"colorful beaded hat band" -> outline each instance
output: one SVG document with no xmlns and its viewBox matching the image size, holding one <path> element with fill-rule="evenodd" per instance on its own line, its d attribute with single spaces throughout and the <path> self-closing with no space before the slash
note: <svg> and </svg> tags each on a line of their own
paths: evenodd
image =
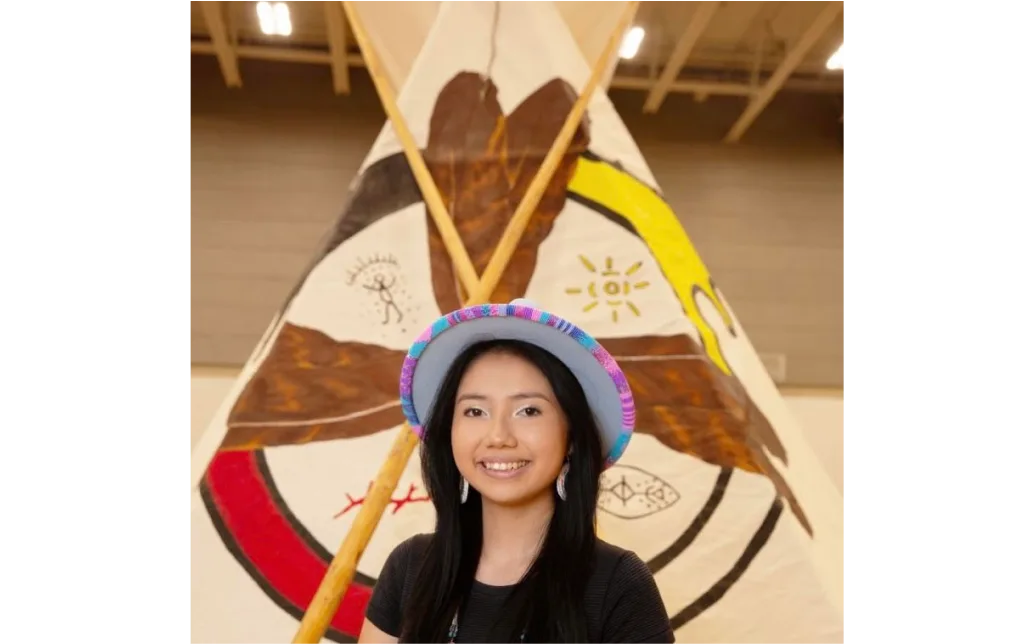
<svg viewBox="0 0 1034 644">
<path fill-rule="evenodd" d="M 604 450 L 605 468 L 614 464 L 626 449 L 635 425 L 635 405 L 628 382 L 614 358 L 591 336 L 570 322 L 536 307 L 526 300 L 515 300 L 509 304 L 485 304 L 460 309 L 438 319 L 417 338 L 404 360 L 400 381 L 400 394 L 403 413 L 418 437 L 423 435 L 423 422 L 430 410 L 442 380 L 455 359 L 468 347 L 483 340 L 502 339 L 523 340 L 547 350 L 567 365 L 582 386 L 599 427 Z"/>
</svg>

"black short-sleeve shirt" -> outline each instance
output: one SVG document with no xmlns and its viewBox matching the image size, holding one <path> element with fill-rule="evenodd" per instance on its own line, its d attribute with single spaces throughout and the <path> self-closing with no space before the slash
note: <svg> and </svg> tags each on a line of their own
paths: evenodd
<svg viewBox="0 0 1034 644">
<path fill-rule="evenodd" d="M 642 642 L 673 643 L 674 635 L 656 583 L 646 564 L 634 553 L 597 539 L 595 567 L 586 588 L 585 603 L 589 642 Z M 366 616 L 376 627 L 397 638 L 401 631 L 403 609 L 413 589 L 421 554 L 429 543 L 430 535 L 417 535 L 399 544 L 387 559 L 367 608 Z M 486 637 L 511 588 L 489 586 L 475 581 L 466 609 L 460 622 L 457 642 L 487 642 Z"/>
</svg>

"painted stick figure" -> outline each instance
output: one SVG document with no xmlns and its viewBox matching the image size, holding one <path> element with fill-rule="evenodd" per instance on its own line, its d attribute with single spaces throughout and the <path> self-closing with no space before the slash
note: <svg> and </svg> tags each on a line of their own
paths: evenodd
<svg viewBox="0 0 1034 644">
<path fill-rule="evenodd" d="M 397 322 L 401 322 L 403 316 L 401 311 L 395 302 L 392 294 L 390 290 L 396 281 L 392 276 L 390 284 L 385 284 L 385 279 L 383 275 L 377 273 L 374 277 L 375 285 L 372 286 L 364 284 L 364 288 L 377 292 L 380 298 L 385 305 L 383 324 L 388 324 L 390 317 L 390 310 L 394 309 L 397 315 Z"/>
</svg>

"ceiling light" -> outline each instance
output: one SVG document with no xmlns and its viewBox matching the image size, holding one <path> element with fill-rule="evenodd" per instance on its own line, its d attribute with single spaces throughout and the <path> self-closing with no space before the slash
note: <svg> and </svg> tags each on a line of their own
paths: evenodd
<svg viewBox="0 0 1034 644">
<path fill-rule="evenodd" d="M 636 26 L 630 29 L 625 35 L 619 49 L 618 54 L 621 59 L 631 59 L 636 55 L 645 36 L 645 32 L 642 27 Z"/>
<path fill-rule="evenodd" d="M 287 36 L 292 33 L 292 26 L 289 9 L 285 2 L 278 2 L 274 3 L 266 2 L 258 2 L 256 7 L 261 31 L 267 35 L 274 35 Z"/>
<path fill-rule="evenodd" d="M 842 43 L 832 55 L 831 55 L 826 64 L 827 69 L 834 70 L 843 70 L 842 49 Z"/>
</svg>

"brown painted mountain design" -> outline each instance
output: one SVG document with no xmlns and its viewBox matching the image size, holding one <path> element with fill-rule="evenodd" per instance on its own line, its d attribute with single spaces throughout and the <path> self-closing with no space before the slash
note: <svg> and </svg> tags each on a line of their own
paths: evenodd
<svg viewBox="0 0 1034 644">
<path fill-rule="evenodd" d="M 227 433 L 221 448 L 226 450 L 255 449 L 277 445 L 292 445 L 368 435 L 402 423 L 404 419 L 399 402 L 399 379 L 404 353 L 375 345 L 350 342 L 339 343 L 320 331 L 285 323 L 265 359 L 248 383 L 230 413 Z"/>
<path fill-rule="evenodd" d="M 431 116 L 428 145 L 423 156 L 479 275 L 483 273 L 508 223 L 562 127 L 578 93 L 559 78 L 544 85 L 528 97 L 510 115 L 504 115 L 498 102 L 496 85 L 474 73 L 461 73 L 444 85 Z M 567 151 L 548 184 L 490 301 L 507 302 L 524 294 L 536 264 L 537 251 L 566 202 L 566 191 L 580 155 L 588 149 L 588 121 L 579 126 Z M 441 311 L 457 310 L 466 299 L 456 280 L 451 261 L 433 221 L 428 214 L 429 243 L 435 296 Z"/>
<path fill-rule="evenodd" d="M 598 340 L 620 365 L 632 389 L 637 411 L 636 431 L 655 436 L 662 444 L 676 451 L 693 455 L 711 464 L 765 474 L 784 498 L 808 533 L 812 533 L 810 523 L 788 484 L 773 464 L 769 454 L 787 465 L 785 448 L 767 418 L 755 404 L 737 378 L 726 375 L 706 355 L 701 346 L 688 336 L 643 337 Z"/>
</svg>

